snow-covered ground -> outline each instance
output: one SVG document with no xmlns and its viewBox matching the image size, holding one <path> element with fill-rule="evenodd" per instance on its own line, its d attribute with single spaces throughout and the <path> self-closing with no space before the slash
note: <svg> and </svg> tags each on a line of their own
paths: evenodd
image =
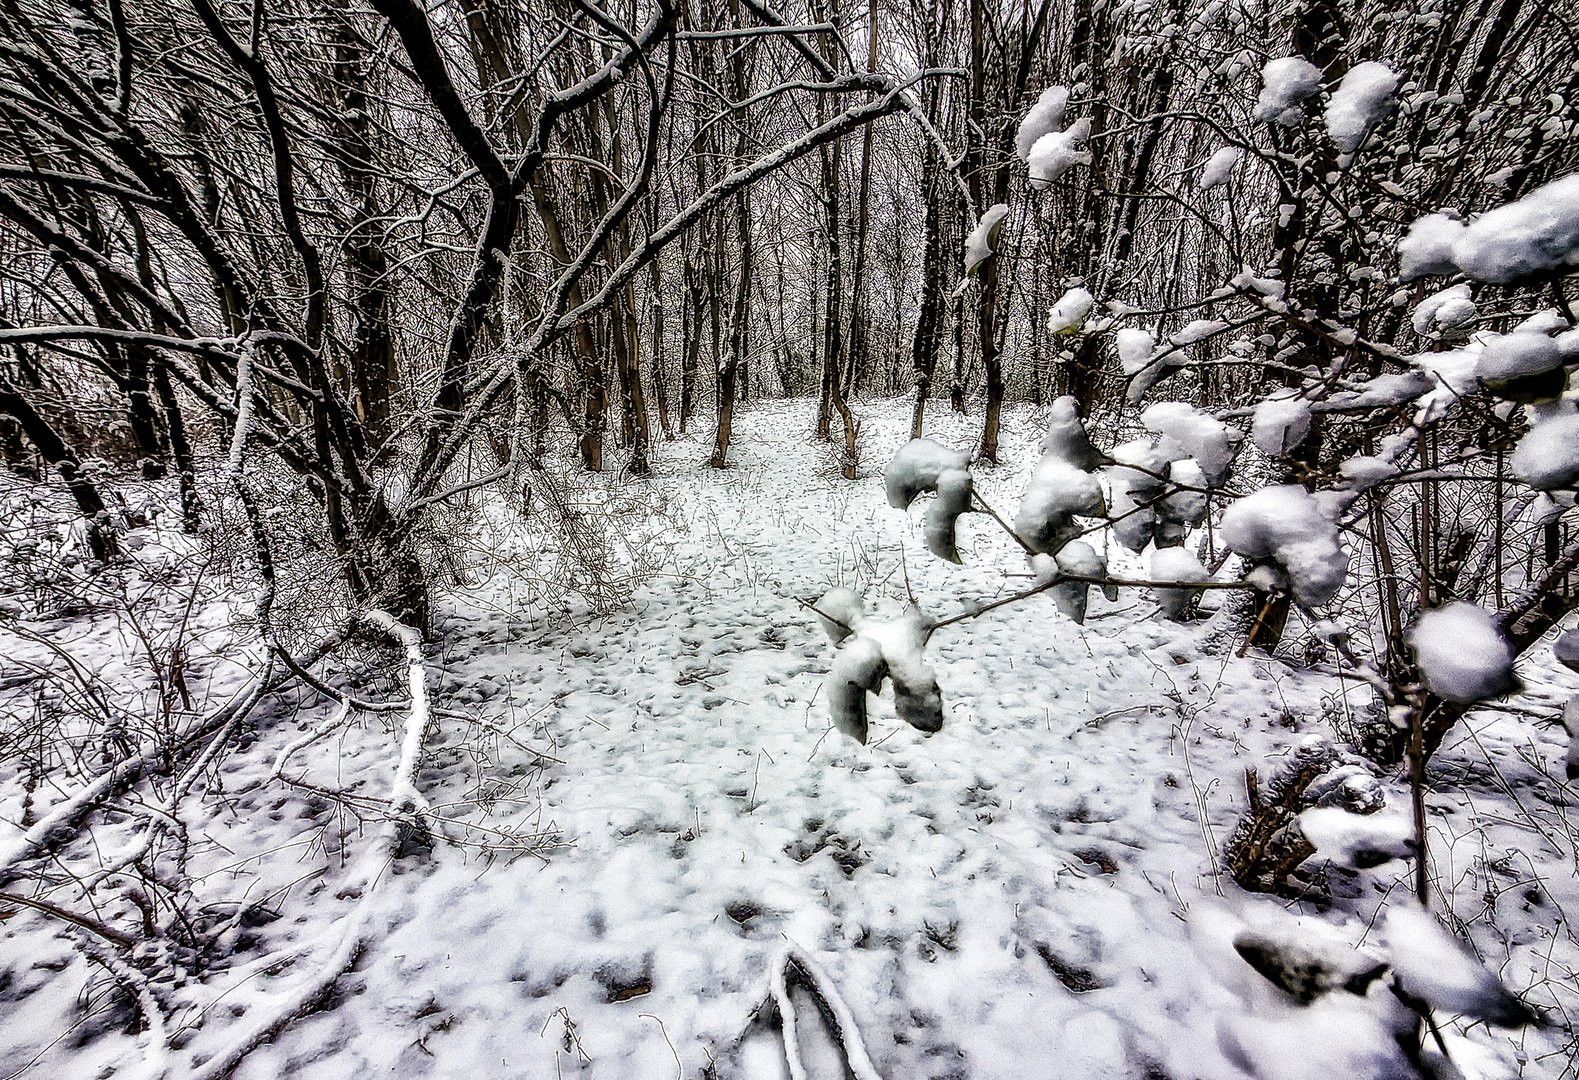
<svg viewBox="0 0 1579 1080">
<path fill-rule="evenodd" d="M 804 401 L 750 406 L 738 420 L 733 469 L 708 471 L 701 437 L 660 446 L 657 478 L 634 487 L 637 505 L 662 507 L 664 528 L 641 542 L 662 557 L 630 603 L 600 615 L 535 610 L 521 584 L 502 571 L 446 597 L 426 666 L 438 723 L 417 782 L 448 839 L 378 846 L 380 803 L 335 800 L 270 774 L 373 798 L 389 791 L 402 737 L 402 712 L 352 714 L 346 727 L 276 763 L 285 748 L 337 714 L 315 695 L 268 698 L 219 769 L 201 774 L 183 811 L 189 836 L 188 906 L 255 904 L 222 935 L 220 965 L 160 988 L 168 1030 L 129 1032 L 130 1010 L 108 1008 L 108 977 L 67 941 L 57 918 L 0 899 L 0 1076 L 183 1075 L 269 1017 L 342 948 L 360 949 L 353 967 L 318 1001 L 243 1059 L 236 1077 L 787 1077 L 767 1000 L 786 947 L 811 960 L 827 998 L 843 1001 L 878 1075 L 899 1078 L 1238 1077 L 1219 1046 L 1218 1023 L 1248 1010 L 1192 912 L 1275 911 L 1285 902 L 1243 895 L 1214 867 L 1244 803 L 1244 773 L 1344 715 L 1335 679 L 1264 658 L 1203 653 L 1202 624 L 1165 623 L 1143 592 L 1093 600 L 1084 629 L 1039 597 L 939 630 L 928 649 L 943 689 L 946 726 L 930 737 L 894 721 L 891 697 L 874 702 L 869 746 L 831 732 L 820 689 L 833 649 L 803 604 L 837 584 L 865 593 L 869 610 L 898 613 L 910 589 L 928 614 L 942 617 L 1027 586 L 1023 556 L 984 514 L 961 520 L 959 568 L 926 553 L 919 514 L 886 506 L 880 469 L 908 434 L 903 402 L 863 408 L 863 478 L 846 484 L 826 465 Z M 1434 875 L 1485 962 L 1553 1023 L 1513 1033 L 1480 1025 L 1451 1045 L 1466 1076 L 1574 1077 L 1577 944 L 1567 913 L 1579 906 L 1575 789 L 1560 782 L 1563 737 L 1520 713 L 1478 711 L 1434 763 L 1430 830 Z M 209 592 L 192 617 L 213 705 L 240 691 L 248 634 L 240 598 Z M 1403 871 L 1387 867 L 1345 879 L 1331 907 L 1300 909 L 1350 945 L 1381 946 L 1383 902 L 1410 890 Z M 112 681 L 142 677 L 124 612 L 101 611 L 32 627 Z M 1006 416 L 1003 467 L 977 470 L 978 492 L 1009 517 L 1034 463 L 1041 416 L 1027 408 Z M 0 766 L 0 847 L 14 843 L 26 798 L 35 818 L 86 778 L 62 775 L 29 796 L 20 752 Z M 83 874 L 137 834 L 137 815 L 110 813 L 60 863 Z M 1579 683 L 1543 662 L 1514 706 L 1549 714 Z M 1332 1048 L 1288 1025 L 1289 1075 L 1335 1075 Z M 976 421 L 937 411 L 928 433 L 951 446 L 969 447 Z M 7 734 L 23 731 L 34 706 L 26 688 L 9 691 Z M 405 676 L 394 666 L 355 693 L 398 700 Z M 48 664 L 45 645 L 11 635 L 5 654 Z M 1387 779 L 1389 802 L 1407 807 L 1405 788 Z M 807 1076 L 840 1076 L 810 1055 Z"/>
</svg>

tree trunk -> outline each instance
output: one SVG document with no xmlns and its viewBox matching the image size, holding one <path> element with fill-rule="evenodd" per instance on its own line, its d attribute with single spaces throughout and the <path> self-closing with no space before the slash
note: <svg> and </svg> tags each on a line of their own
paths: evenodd
<svg viewBox="0 0 1579 1080">
<path fill-rule="evenodd" d="M 737 388 L 736 380 L 741 360 L 749 346 L 748 323 L 749 299 L 754 269 L 749 196 L 742 193 L 737 203 L 737 228 L 740 239 L 740 266 L 731 318 L 727 352 L 718 372 L 718 403 L 714 447 L 709 463 L 711 468 L 720 469 L 726 466 L 732 431 Z"/>
<path fill-rule="evenodd" d="M 9 415 L 18 422 L 24 434 L 50 466 L 59 473 L 73 497 L 84 520 L 87 539 L 91 553 L 99 562 L 107 562 L 118 556 L 118 541 L 103 500 L 94 485 L 80 470 L 80 460 L 49 423 L 23 395 L 12 390 L 0 388 L 0 412 Z"/>
<path fill-rule="evenodd" d="M 665 369 L 666 346 L 665 339 L 665 316 L 667 307 L 663 294 L 659 261 L 655 259 L 650 266 L 653 342 L 650 352 L 650 380 L 658 413 L 660 428 L 665 440 L 673 440 L 674 434 L 670 417 L 670 409 Z"/>
</svg>

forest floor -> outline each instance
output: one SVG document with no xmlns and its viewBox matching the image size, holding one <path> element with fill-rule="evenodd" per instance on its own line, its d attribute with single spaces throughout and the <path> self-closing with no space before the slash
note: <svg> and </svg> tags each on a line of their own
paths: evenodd
<svg viewBox="0 0 1579 1080">
<path fill-rule="evenodd" d="M 869 608 L 898 612 L 909 589 L 937 617 L 1025 587 L 1023 557 L 984 514 L 963 521 L 960 568 L 926 554 L 916 518 L 884 503 L 880 467 L 906 437 L 904 402 L 864 408 L 862 478 L 844 483 L 810 433 L 808 402 L 749 406 L 728 471 L 708 471 L 701 437 L 661 444 L 654 480 L 619 486 L 643 580 L 629 602 L 602 613 L 535 610 L 529 583 L 477 562 L 445 598 L 425 663 L 437 719 L 416 785 L 444 823 L 434 844 L 403 842 L 365 879 L 350 869 L 373 845 L 402 736 L 402 713 L 360 714 L 276 764 L 291 744 L 337 716 L 335 704 L 308 692 L 266 700 L 219 768 L 202 772 L 178 812 L 186 831 L 188 876 L 170 889 L 191 910 L 256 912 L 226 931 L 216 963 L 158 990 L 169 1026 L 143 1031 L 59 918 L 0 900 L 0 1077 L 183 1076 L 271 1015 L 351 941 L 355 964 L 321 997 L 243 1059 L 236 1077 L 632 1078 L 788 1076 L 767 999 L 786 947 L 803 956 L 883 1078 L 1232 1078 L 1215 1034 L 1220 1018 L 1245 1008 L 1189 917 L 1204 905 L 1283 905 L 1356 945 L 1376 944 L 1375 914 L 1408 873 L 1392 867 L 1341 876 L 1333 900 L 1302 905 L 1242 895 L 1215 871 L 1219 849 L 1244 807 L 1244 769 L 1267 769 L 1303 736 L 1341 726 L 1349 708 L 1334 677 L 1271 658 L 1204 652 L 1205 622 L 1170 624 L 1134 589 L 1110 603 L 1096 594 L 1083 629 L 1037 597 L 940 630 L 929 647 L 945 696 L 946 726 L 930 737 L 895 722 L 890 698 L 874 703 L 868 747 L 830 731 L 820 690 L 833 650 L 802 603 L 841 583 L 866 593 Z M 1520 713 L 1475 712 L 1433 764 L 1429 835 L 1435 883 L 1486 963 L 1555 1022 L 1545 1029 L 1449 1032 L 1466 1076 L 1572 1077 L 1579 945 L 1567 911 L 1579 912 L 1579 793 L 1560 781 L 1561 733 Z M 149 676 L 128 604 L 30 617 L 26 637 L 0 629 L 12 674 L 77 661 L 110 688 L 146 687 Z M 191 684 L 213 705 L 236 695 L 255 666 L 246 598 L 211 587 L 190 610 Z M 19 750 L 0 763 L 0 847 L 88 779 L 63 768 L 36 785 Z M 978 471 L 979 490 L 999 511 L 1012 511 L 1035 457 L 1038 414 L 1025 408 L 1006 417 L 1003 466 Z M 100 815 L 89 842 L 64 847 L 54 869 L 83 878 L 136 838 L 137 813 Z M 1550 715 L 1579 680 L 1533 669 L 1515 706 Z M 4 679 L 11 747 L 44 706 L 36 684 Z M 1322 1045 L 1289 1046 L 1290 1075 L 1337 1075 Z M 932 434 L 968 446 L 977 421 L 938 411 Z M 402 694 L 398 667 L 356 689 L 365 698 Z M 808 1047 L 808 1076 L 843 1075 Z M 126 916 L 106 884 L 102 919 Z M 153 581 L 158 543 L 135 554 Z M 1407 789 L 1387 779 L 1389 803 L 1407 807 Z M 796 1037 L 815 1043 L 815 1009 Z"/>
</svg>

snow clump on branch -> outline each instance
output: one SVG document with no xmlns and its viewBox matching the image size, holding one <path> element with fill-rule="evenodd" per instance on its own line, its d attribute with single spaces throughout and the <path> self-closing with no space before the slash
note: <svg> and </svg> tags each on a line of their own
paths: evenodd
<svg viewBox="0 0 1579 1080">
<path fill-rule="evenodd" d="M 1078 405 L 1073 397 L 1063 396 L 1053 403 L 1048 433 L 1042 441 L 1043 455 L 1033 470 L 1014 521 L 1014 530 L 1031 549 L 1051 555 L 1083 531 L 1074 521 L 1075 516 L 1104 516 L 1107 510 L 1098 478 L 1092 470 L 1102 461 L 1079 418 Z"/>
<path fill-rule="evenodd" d="M 1217 150 L 1203 165 L 1198 181 L 1198 188 L 1203 191 L 1210 190 L 1226 185 L 1231 178 L 1233 170 L 1243 156 L 1244 151 L 1240 147 L 1228 146 Z"/>
<path fill-rule="evenodd" d="M 1383 64 L 1372 61 L 1357 64 L 1348 71 L 1330 97 L 1324 117 L 1325 125 L 1333 140 L 1345 154 L 1354 154 L 1366 137 L 1392 108 L 1394 94 L 1398 86 L 1398 77 Z"/>
<path fill-rule="evenodd" d="M 1221 520 L 1220 533 L 1228 548 L 1252 560 L 1271 560 L 1286 576 L 1293 594 L 1303 603 L 1314 606 L 1328 602 L 1346 580 L 1350 558 L 1341 545 L 1334 512 L 1327 502 L 1314 496 L 1296 484 L 1266 488 L 1239 499 L 1227 508 Z"/>
<path fill-rule="evenodd" d="M 1154 549 L 1151 560 L 1151 575 L 1154 580 L 1161 581 L 1196 582 L 1209 580 L 1211 575 L 1194 555 L 1181 546 Z M 1201 589 L 1179 588 L 1154 588 L 1152 593 L 1165 617 L 1177 621 L 1184 619 L 1192 609 L 1201 593 Z"/>
<path fill-rule="evenodd" d="M 990 207 L 982 214 L 975 227 L 966 237 L 964 247 L 964 271 L 967 276 L 973 274 L 977 268 L 995 253 L 1002 222 L 1008 211 L 1007 204 L 999 203 Z"/>
<path fill-rule="evenodd" d="M 1511 459 L 1512 470 L 1518 478 L 1537 490 L 1548 491 L 1579 486 L 1579 414 L 1569 413 L 1548 418 L 1536 423 L 1520 441 Z"/>
<path fill-rule="evenodd" d="M 1266 399 L 1256 406 L 1252 424 L 1252 440 L 1262 452 L 1273 458 L 1280 458 L 1288 454 L 1306 438 L 1311 428 L 1312 417 L 1310 404 L 1295 393 Z"/>
<path fill-rule="evenodd" d="M 1480 215 L 1467 223 L 1445 212 L 1419 218 L 1399 244 L 1400 276 L 1406 281 L 1424 275 L 1460 272 L 1479 281 L 1506 284 L 1537 276 L 1579 268 L 1579 172 L 1551 182 L 1514 201 Z"/>
<path fill-rule="evenodd" d="M 944 722 L 940 687 L 922 652 L 933 627 L 917 607 L 910 604 L 899 618 L 882 622 L 866 616 L 861 598 L 848 589 L 838 588 L 826 592 L 814 605 L 825 631 L 838 648 L 826 681 L 826 698 L 834 728 L 864 745 L 869 727 L 867 695 L 880 692 L 885 681 L 893 681 L 896 715 L 914 728 L 929 734 L 940 730 Z"/>
<path fill-rule="evenodd" d="M 1513 672 L 1513 649 L 1493 616 L 1475 604 L 1459 601 L 1423 613 L 1409 636 L 1423 682 L 1432 693 L 1449 701 L 1466 704 L 1502 696 L 1517 689 L 1518 681 Z"/>
<path fill-rule="evenodd" d="M 1441 333 L 1449 332 L 1465 326 L 1474 321 L 1478 313 L 1477 307 L 1472 298 L 1471 286 L 1466 283 L 1461 283 L 1432 294 L 1415 307 L 1411 320 L 1415 332 L 1424 338 L 1434 332 Z"/>
<path fill-rule="evenodd" d="M 1047 325 L 1048 330 L 1055 335 L 1069 334 L 1079 329 L 1089 314 L 1094 304 L 1094 299 L 1091 293 L 1083 288 L 1077 287 L 1067 290 L 1054 305 L 1050 313 Z"/>
<path fill-rule="evenodd" d="M 1303 115 L 1301 104 L 1320 88 L 1323 76 L 1322 70 L 1301 56 L 1287 56 L 1269 61 L 1262 69 L 1262 88 L 1255 109 L 1255 118 L 1260 121 L 1290 126 L 1297 124 Z"/>
<path fill-rule="evenodd" d="M 940 558 L 956 563 L 961 561 L 956 544 L 956 525 L 958 517 L 970 511 L 974 480 L 969 471 L 969 452 L 952 449 L 930 438 L 913 439 L 898 450 L 883 473 L 888 504 L 897 509 L 907 509 L 922 493 L 933 492 L 936 497 L 925 517 L 925 541 L 929 551 Z"/>
<path fill-rule="evenodd" d="M 1171 462 L 1188 456 L 1198 463 L 1209 486 L 1218 486 L 1226 480 L 1235 451 L 1242 436 L 1215 418 L 1184 402 L 1160 402 L 1149 407 L 1139 416 L 1143 426 L 1163 437 L 1157 449 Z"/>
<path fill-rule="evenodd" d="M 1062 86 L 1052 86 L 1043 91 L 1036 102 L 1026 114 L 1019 126 L 1016 135 L 1016 152 L 1021 161 L 1028 162 L 1034 145 L 1044 136 L 1058 131 L 1062 125 L 1069 97 L 1069 89 Z"/>
<path fill-rule="evenodd" d="M 1088 118 L 1075 121 L 1066 131 L 1049 133 L 1040 137 L 1032 147 L 1028 159 L 1030 182 L 1033 187 L 1042 188 L 1050 185 L 1075 165 L 1090 164 L 1093 155 L 1084 146 L 1090 137 L 1091 123 Z"/>
</svg>

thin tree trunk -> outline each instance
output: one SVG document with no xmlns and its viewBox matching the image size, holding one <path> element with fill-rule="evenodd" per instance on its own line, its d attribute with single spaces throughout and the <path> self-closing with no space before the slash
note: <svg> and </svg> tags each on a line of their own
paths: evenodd
<svg viewBox="0 0 1579 1080">
<path fill-rule="evenodd" d="M 58 472 L 72 495 L 85 522 L 85 530 L 91 553 L 99 562 L 108 562 L 118 554 L 118 544 L 115 532 L 109 522 L 105 504 L 96 487 L 80 470 L 80 460 L 50 424 L 23 395 L 12 390 L 0 388 L 0 411 L 16 420 L 24 434 L 48 464 Z"/>
<path fill-rule="evenodd" d="M 663 295 L 659 261 L 655 259 L 650 266 L 653 333 L 653 343 L 650 352 L 650 380 L 658 413 L 660 428 L 665 440 L 673 440 L 674 434 L 671 422 L 665 367 L 666 348 L 665 343 L 665 316 L 667 307 Z"/>
<path fill-rule="evenodd" d="M 739 273 L 731 316 L 727 352 L 718 372 L 718 403 L 714 447 L 709 463 L 711 468 L 720 469 L 726 466 L 732 431 L 737 388 L 736 381 L 741 361 L 749 345 L 748 317 L 749 301 L 753 271 L 753 246 L 750 225 L 750 195 L 742 193 L 737 202 L 737 228 L 740 238 L 740 256 Z"/>
</svg>

